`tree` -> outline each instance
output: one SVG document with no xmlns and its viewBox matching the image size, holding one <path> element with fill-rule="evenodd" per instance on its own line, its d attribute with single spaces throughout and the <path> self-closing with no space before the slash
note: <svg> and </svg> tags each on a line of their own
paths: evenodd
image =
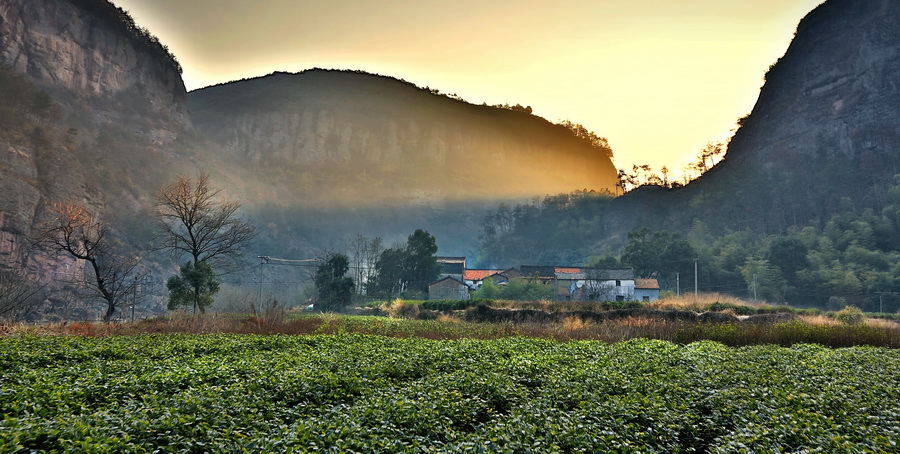
<svg viewBox="0 0 900 454">
<path fill-rule="evenodd" d="M 203 311 L 213 303 L 213 295 L 218 292 L 220 287 L 212 268 L 207 262 L 200 262 L 195 265 L 191 260 L 181 266 L 179 275 L 173 276 L 169 278 L 166 285 L 170 293 L 170 297 L 168 305 L 168 310 L 175 310 L 192 307 L 196 310 Z"/>
<path fill-rule="evenodd" d="M 426 231 L 418 228 L 413 234 L 408 237 L 406 251 L 406 260 L 404 264 L 404 279 L 408 284 L 408 289 L 419 292 L 427 293 L 429 284 L 435 281 L 440 273 L 441 265 L 436 262 L 435 255 L 438 249 L 435 238 Z"/>
<path fill-rule="evenodd" d="M 37 303 L 34 300 L 40 289 L 39 285 L 23 273 L 19 271 L 0 271 L 0 318 L 15 319 L 23 312 L 25 312 Z"/>
<path fill-rule="evenodd" d="M 57 251 L 84 262 L 89 266 L 90 278 L 85 279 L 85 284 L 100 298 L 105 302 L 107 307 L 103 317 L 103 321 L 110 321 L 115 311 L 138 284 L 140 271 L 140 259 L 133 254 L 125 253 L 121 244 L 114 238 L 108 225 L 99 218 L 89 213 L 85 207 L 75 203 L 54 203 L 54 218 L 43 231 L 41 241 Z"/>
<path fill-rule="evenodd" d="M 211 188 L 208 174 L 202 172 L 195 180 L 183 175 L 174 183 L 162 189 L 157 196 L 156 215 L 161 232 L 158 238 L 161 248 L 169 250 L 179 256 L 188 255 L 192 261 L 194 270 L 201 270 L 200 263 L 208 263 L 211 269 L 232 270 L 238 263 L 238 255 L 243 248 L 255 238 L 256 232 L 253 226 L 238 217 L 239 203 L 218 199 L 222 190 Z M 195 286 L 192 292 L 194 296 L 193 307 L 203 312 L 206 306 L 201 299 L 204 292 L 200 287 Z M 193 285 L 200 285 L 202 281 L 187 281 Z"/>
<path fill-rule="evenodd" d="M 434 255 L 437 251 L 436 239 L 425 230 L 418 229 L 408 237 L 406 245 L 387 249 L 382 252 L 375 264 L 376 272 L 369 289 L 373 293 L 384 295 L 395 295 L 410 291 L 421 294 L 427 293 L 428 285 L 439 277 L 441 267 L 437 262 Z"/>
<path fill-rule="evenodd" d="M 399 247 L 389 248 L 383 251 L 376 261 L 374 278 L 367 282 L 367 293 L 388 296 L 400 294 L 406 290 L 406 285 L 403 274 L 404 269 L 405 253 L 404 247 Z"/>
<path fill-rule="evenodd" d="M 679 234 L 666 231 L 659 231 L 653 232 L 646 227 L 628 233 L 629 242 L 621 259 L 622 263 L 631 266 L 635 269 L 636 278 L 656 278 L 662 281 L 661 285 L 667 284 L 670 288 L 676 273 L 681 273 L 685 275 L 693 272 L 693 260 L 696 256 L 696 253 L 687 240 L 683 239 Z"/>
<path fill-rule="evenodd" d="M 345 276 L 349 269 L 349 258 L 342 254 L 328 254 L 327 259 L 317 267 L 314 282 L 317 292 L 317 298 L 316 303 L 321 310 L 328 311 L 338 310 L 347 306 L 351 301 L 354 288 L 354 282 L 352 278 Z"/>
</svg>

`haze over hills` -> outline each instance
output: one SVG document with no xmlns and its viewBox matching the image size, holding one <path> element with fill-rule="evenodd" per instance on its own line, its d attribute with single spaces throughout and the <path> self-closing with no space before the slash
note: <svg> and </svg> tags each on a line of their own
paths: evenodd
<svg viewBox="0 0 900 454">
<path fill-rule="evenodd" d="M 616 177 L 608 148 L 528 113 L 526 108 L 509 109 L 471 104 L 401 80 L 350 71 L 312 70 L 296 74 L 278 73 L 185 93 L 176 59 L 147 31 L 139 29 L 126 14 L 103 0 L 10 0 L 0 5 L 0 58 L 6 65 L 2 80 L 33 85 L 51 95 L 51 109 L 21 116 L 23 101 L 7 97 L 0 149 L 5 157 L 0 169 L 0 257 L 4 268 L 28 267 L 40 271 L 46 282 L 67 260 L 31 251 L 29 239 L 54 201 L 76 200 L 116 222 L 123 237 L 137 245 L 151 238 L 149 217 L 155 190 L 178 175 L 209 171 L 228 197 L 239 199 L 262 234 L 254 254 L 276 251 L 287 256 L 307 256 L 322 247 L 338 248 L 357 234 L 400 240 L 418 227 L 432 231 L 443 254 L 475 256 L 483 213 L 500 203 L 583 189 L 611 189 Z M 698 181 L 680 189 L 642 188 L 585 212 L 572 212 L 572 203 L 557 198 L 549 215 L 586 233 L 569 239 L 545 232 L 497 237 L 512 254 L 522 254 L 534 245 L 533 260 L 577 262 L 607 246 L 621 248 L 627 232 L 641 226 L 685 231 L 698 220 L 721 232 L 748 228 L 765 233 L 783 232 L 790 227 L 820 223 L 845 206 L 842 196 L 860 208 L 880 208 L 897 169 L 900 50 L 900 6 L 886 1 L 830 0 L 805 17 L 787 53 L 770 71 L 758 103 L 731 142 L 725 160 Z M 494 260 L 514 260 L 495 253 Z"/>
<path fill-rule="evenodd" d="M 392 78 L 347 71 L 313 70 L 298 74 L 278 73 L 265 77 L 221 85 L 191 92 L 187 100 L 194 126 L 232 159 L 252 163 L 271 185 L 273 180 L 289 186 L 293 195 L 304 195 L 291 203 L 353 206 L 379 204 L 439 204 L 450 201 L 481 201 L 525 198 L 577 189 L 612 189 L 616 181 L 609 148 L 599 149 L 574 136 L 568 129 L 524 112 L 468 104 Z"/>
<path fill-rule="evenodd" d="M 117 224 L 124 237 L 136 245 L 150 239 L 148 218 L 156 189 L 180 175 L 208 171 L 229 197 L 243 201 L 246 213 L 262 230 L 257 253 L 271 250 L 307 256 L 320 247 L 338 247 L 355 234 L 382 235 L 387 242 L 403 238 L 416 228 L 432 229 L 446 253 L 472 253 L 477 241 L 477 224 L 484 210 L 497 203 L 561 191 L 610 188 L 615 176 L 608 149 L 598 149 L 560 126 L 521 111 L 469 104 L 395 79 L 351 72 L 313 71 L 295 75 L 279 74 L 208 88 L 188 95 L 181 80 L 177 60 L 146 30 L 140 29 L 126 13 L 103 0 L 9 1 L 0 5 L 0 56 L 10 80 L 21 77 L 51 96 L 54 114 L 6 128 L 0 145 L 6 154 L 0 185 L 3 189 L 0 254 L 5 268 L 30 267 L 40 271 L 46 280 L 68 260 L 30 251 L 28 237 L 34 233 L 53 202 L 67 200 L 83 203 Z M 8 106 L 12 116 L 19 106 Z"/>
</svg>

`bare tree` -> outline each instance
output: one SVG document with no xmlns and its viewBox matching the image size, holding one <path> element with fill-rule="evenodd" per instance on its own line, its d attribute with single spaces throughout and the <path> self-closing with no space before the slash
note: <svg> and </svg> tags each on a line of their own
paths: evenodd
<svg viewBox="0 0 900 454">
<path fill-rule="evenodd" d="M 27 310 L 36 304 L 36 297 L 40 290 L 40 287 L 23 273 L 16 271 L 0 271 L 0 318 L 12 319 L 16 319 L 22 312 Z"/>
<path fill-rule="evenodd" d="M 239 203 L 220 199 L 221 190 L 212 188 L 207 173 L 201 173 L 195 181 L 183 175 L 174 183 L 162 189 L 157 196 L 156 216 L 159 222 L 161 233 L 158 238 L 161 248 L 170 250 L 179 257 L 189 255 L 194 269 L 199 269 L 202 263 L 217 268 L 218 273 L 233 271 L 239 263 L 238 258 L 241 249 L 255 238 L 256 232 L 253 226 L 238 217 Z M 195 288 L 197 299 L 194 306 L 204 310 L 199 300 L 201 292 L 196 279 L 188 279 Z"/>
<path fill-rule="evenodd" d="M 53 207 L 54 211 L 54 218 L 43 231 L 42 242 L 49 245 L 59 253 L 66 254 L 87 264 L 89 277 L 85 277 L 84 282 L 94 295 L 105 301 L 107 308 L 103 317 L 103 321 L 110 321 L 117 307 L 123 304 L 139 282 L 140 268 L 140 258 L 133 254 L 126 253 L 120 243 L 114 239 L 112 232 L 107 224 L 89 212 L 84 206 L 74 203 L 55 203 Z"/>
</svg>

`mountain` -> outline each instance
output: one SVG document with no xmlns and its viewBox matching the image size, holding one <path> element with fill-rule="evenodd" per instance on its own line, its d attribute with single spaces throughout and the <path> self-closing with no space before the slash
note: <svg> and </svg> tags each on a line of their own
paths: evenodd
<svg viewBox="0 0 900 454">
<path fill-rule="evenodd" d="M 313 70 L 298 74 L 279 73 L 186 93 L 177 59 L 147 30 L 138 27 L 126 12 L 105 0 L 4 0 L 0 5 L 0 191 L 0 271 L 27 268 L 45 283 L 73 274 L 73 260 L 32 249 L 31 242 L 54 202 L 72 201 L 87 205 L 93 213 L 111 221 L 125 240 L 143 252 L 153 232 L 150 217 L 157 188 L 181 175 L 208 171 L 227 197 L 243 202 L 245 215 L 261 229 L 260 240 L 247 257 L 270 253 L 289 258 L 307 257 L 324 248 L 341 248 L 355 235 L 383 236 L 387 246 L 421 227 L 436 235 L 443 254 L 467 254 L 476 246 L 477 224 L 487 208 L 502 201 L 521 200 L 551 192 L 611 188 L 615 173 L 605 141 L 529 114 L 530 109 L 477 106 L 401 80 L 356 72 Z M 167 257 L 151 256 L 162 264 L 155 269 L 164 275 L 172 268 Z"/>
<path fill-rule="evenodd" d="M 233 160 L 252 164 L 269 184 L 289 186 L 293 199 L 302 204 L 354 206 L 410 204 L 431 205 L 449 202 L 518 199 L 585 188 L 594 189 L 613 188 L 615 173 L 610 150 L 596 147 L 572 134 L 567 128 L 521 111 L 474 105 L 392 78 L 350 71 L 312 70 L 297 74 L 277 73 L 264 77 L 206 88 L 188 94 L 188 105 L 195 128 L 213 141 L 222 154 Z"/>
<path fill-rule="evenodd" d="M 745 229 L 758 234 L 782 234 L 794 227 L 822 227 L 836 214 L 852 210 L 861 213 L 871 208 L 876 214 L 890 202 L 888 192 L 900 170 L 900 40 L 900 2 L 876 0 L 828 0 L 803 18 L 787 51 L 768 71 L 757 102 L 750 114 L 738 121 L 740 126 L 729 143 L 725 158 L 707 173 L 685 187 L 670 189 L 654 186 L 641 187 L 615 199 L 577 201 L 564 211 L 535 205 L 518 211 L 531 213 L 522 223 L 485 243 L 484 260 L 491 263 L 518 263 L 523 255 L 543 254 L 546 262 L 583 260 L 590 254 L 601 254 L 604 250 L 621 251 L 628 240 L 627 233 L 642 227 L 686 233 L 699 223 L 712 236 Z M 499 247 L 506 241 L 522 247 Z M 565 242 L 554 240 L 564 236 Z"/>
<path fill-rule="evenodd" d="M 732 138 L 724 162 L 676 195 L 679 204 L 694 207 L 697 218 L 720 217 L 715 223 L 732 228 L 751 227 L 756 230 L 774 233 L 795 225 L 816 224 L 836 213 L 845 198 L 859 209 L 883 207 L 886 189 L 892 184 L 894 175 L 900 174 L 900 87 L 900 3 L 883 0 L 830 0 L 809 13 L 798 25 L 795 37 L 783 57 L 770 68 L 756 105 Z"/>
<path fill-rule="evenodd" d="M 0 4 L 0 71 L 3 117 L 0 132 L 0 194 L 0 271 L 27 267 L 46 283 L 73 261 L 31 250 L 31 240 L 53 201 L 75 201 L 90 206 L 94 212 L 112 218 L 131 219 L 131 224 L 137 224 L 134 213 L 148 206 L 153 189 L 177 165 L 180 141 L 191 127 L 184 104 L 187 96 L 176 59 L 146 31 L 138 28 L 125 12 L 104 1 L 74 0 L 6 0 Z M 28 111 L 33 104 L 42 106 L 38 114 Z"/>
</svg>

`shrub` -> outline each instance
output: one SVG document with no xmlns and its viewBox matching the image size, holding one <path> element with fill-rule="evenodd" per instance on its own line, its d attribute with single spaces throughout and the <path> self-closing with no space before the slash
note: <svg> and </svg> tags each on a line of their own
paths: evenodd
<svg viewBox="0 0 900 454">
<path fill-rule="evenodd" d="M 848 325 L 858 325 L 865 322 L 866 318 L 861 309 L 852 305 L 846 306 L 835 314 L 835 318 Z"/>
</svg>

